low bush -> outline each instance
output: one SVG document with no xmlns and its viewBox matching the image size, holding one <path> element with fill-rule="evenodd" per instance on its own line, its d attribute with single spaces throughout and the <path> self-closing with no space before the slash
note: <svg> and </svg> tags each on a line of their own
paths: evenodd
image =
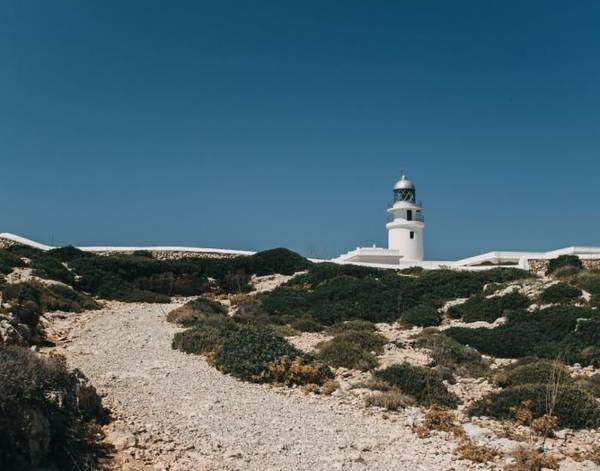
<svg viewBox="0 0 600 471">
<path fill-rule="evenodd" d="M 573 383 L 568 368 L 563 364 L 556 361 L 542 360 L 535 360 L 522 363 L 520 362 L 510 366 L 499 372 L 496 376 L 496 383 L 502 387 L 507 387 L 528 384 L 557 384 L 561 385 Z"/>
<path fill-rule="evenodd" d="M 477 295 L 472 297 L 462 304 L 454 306 L 450 309 L 450 315 L 454 318 L 462 317 L 465 322 L 473 322 L 480 321 L 493 322 L 504 314 L 506 310 L 525 308 L 530 304 L 529 298 L 517 291 L 513 291 L 503 296 L 487 298 L 482 295 Z"/>
<path fill-rule="evenodd" d="M 428 349 L 435 364 L 449 369 L 455 373 L 471 376 L 480 376 L 484 375 L 488 372 L 489 366 L 487 362 L 483 360 L 479 352 L 473 348 L 465 346 L 453 339 L 443 334 L 437 333 L 423 333 L 416 338 L 415 343 L 417 347 Z"/>
<path fill-rule="evenodd" d="M 47 311 L 55 311 L 59 310 L 69 312 L 81 312 L 86 310 L 99 308 L 99 305 L 90 297 L 63 285 L 45 285 L 35 282 L 24 282 L 21 283 L 5 285 L 2 289 L 2 297 L 4 302 L 7 302 L 14 306 L 23 306 L 28 307 L 39 313 L 43 313 Z"/>
<path fill-rule="evenodd" d="M 403 323 L 412 326 L 428 327 L 440 325 L 441 321 L 441 316 L 435 308 L 427 305 L 419 305 L 410 309 L 403 313 L 401 319 Z"/>
<path fill-rule="evenodd" d="M 543 303 L 568 303 L 582 296 L 582 292 L 579 288 L 562 283 L 558 283 L 548 287 L 541 293 L 540 298 Z"/>
<path fill-rule="evenodd" d="M 550 260 L 545 274 L 551 274 L 560 268 L 565 267 L 572 267 L 578 269 L 582 269 L 583 265 L 581 261 L 578 256 L 572 255 L 562 255 L 558 257 Z"/>
<path fill-rule="evenodd" d="M 197 320 L 206 319 L 212 316 L 223 316 L 227 313 L 227 309 L 221 303 L 203 297 L 199 297 L 186 303 L 186 304 L 169 312 L 167 316 L 167 321 L 179 324 L 184 326 L 193 325 Z"/>
<path fill-rule="evenodd" d="M 377 358 L 371 353 L 363 348 L 359 345 L 353 342 L 347 342 L 338 340 L 326 342 L 320 346 L 318 356 L 320 360 L 329 365 L 336 368 L 341 367 L 356 369 L 366 371 L 375 368 L 378 364 Z"/>
<path fill-rule="evenodd" d="M 222 339 L 222 344 L 215 354 L 214 363 L 218 369 L 233 376 L 246 381 L 259 382 L 265 379 L 262 375 L 267 365 L 285 356 L 291 359 L 300 358 L 306 361 L 310 362 L 313 358 L 294 347 L 283 338 L 269 329 L 249 326 L 245 326 L 236 331 L 231 332 Z"/>
<path fill-rule="evenodd" d="M 283 248 L 276 248 L 256 253 L 246 257 L 237 257 L 231 262 L 236 269 L 244 269 L 246 273 L 253 274 L 260 276 L 275 274 L 291 275 L 298 272 L 308 269 L 312 264 L 308 259 L 290 250 Z"/>
<path fill-rule="evenodd" d="M 375 377 L 385 381 L 402 392 L 414 396 L 418 404 L 425 406 L 429 406 L 435 404 L 442 406 L 453 408 L 457 407 L 459 400 L 457 396 L 446 388 L 439 373 L 429 368 L 410 365 L 406 364 L 393 365 L 387 368 L 374 372 Z"/>
<path fill-rule="evenodd" d="M 331 340 L 328 342 L 347 342 L 356 344 L 361 348 L 371 352 L 381 353 L 384 345 L 389 343 L 388 339 L 382 335 L 371 331 L 362 331 L 350 330 L 337 335 Z"/>
<path fill-rule="evenodd" d="M 176 333 L 172 341 L 172 348 L 180 350 L 186 353 L 200 354 L 204 354 L 216 351 L 220 345 L 221 337 L 221 333 L 217 328 L 206 326 L 196 327 L 180 332 Z"/>
<path fill-rule="evenodd" d="M 591 309 L 571 306 L 555 306 L 532 313 L 518 310 L 509 312 L 507 323 L 493 329 L 471 329 L 454 327 L 446 330 L 445 334 L 465 345 L 469 345 L 483 353 L 506 358 L 518 358 L 528 356 L 538 356 L 544 358 L 561 358 L 567 363 L 571 364 L 576 362 L 588 365 L 600 364 L 600 351 L 596 340 L 600 334 L 595 320 L 600 319 L 600 312 Z"/>
<path fill-rule="evenodd" d="M 44 253 L 42 250 L 24 245 L 16 244 L 4 249 L 7 251 L 21 258 L 25 258 L 30 259 L 39 254 Z"/>
<path fill-rule="evenodd" d="M 334 377 L 330 369 L 321 363 L 308 359 L 300 357 L 291 358 L 287 356 L 283 356 L 273 361 L 267 363 L 259 378 L 259 382 L 263 382 L 283 384 L 287 386 L 296 385 L 324 385 Z M 329 384 L 328 388 L 332 387 Z"/>
<path fill-rule="evenodd" d="M 576 286 L 594 295 L 600 295 L 600 272 L 595 272 L 586 270 L 579 273 L 574 282 Z"/>
<path fill-rule="evenodd" d="M 21 258 L 8 250 L 0 249 L 0 273 L 9 274 L 14 268 L 19 267 L 24 267 L 25 263 L 21 259 Z"/>
<path fill-rule="evenodd" d="M 335 335 L 349 331 L 369 331 L 374 332 L 378 329 L 375 324 L 369 321 L 357 320 L 352 320 L 354 321 L 349 321 L 337 323 L 327 328 L 326 333 L 331 335 Z"/>
<path fill-rule="evenodd" d="M 323 326 L 310 318 L 302 318 L 295 321 L 291 324 L 291 327 L 296 330 L 302 332 L 320 332 L 323 330 Z"/>
<path fill-rule="evenodd" d="M 61 262 L 45 253 L 32 257 L 30 265 L 33 270 L 33 274 L 41 278 L 59 281 L 72 286 L 74 283 L 74 276 Z"/>
<path fill-rule="evenodd" d="M 413 404 L 416 401 L 412 397 L 402 393 L 397 390 L 393 389 L 388 391 L 374 394 L 370 394 L 365 397 L 365 407 L 380 407 L 390 411 L 397 411 Z"/>
<path fill-rule="evenodd" d="M 43 253 L 48 257 L 53 258 L 61 262 L 69 262 L 78 259 L 89 257 L 95 257 L 96 255 L 90 252 L 83 251 L 75 247 L 71 246 L 62 247 L 49 250 Z"/>
<path fill-rule="evenodd" d="M 555 400 L 552 396 L 547 384 L 526 384 L 518 386 L 509 387 L 498 392 L 490 393 L 471 405 L 467 412 L 472 416 L 487 416 L 500 419 L 514 419 L 516 409 L 526 403 L 533 419 L 538 418 L 550 413 L 558 418 L 560 427 L 577 429 L 600 427 L 600 406 L 590 394 L 574 386 L 566 385 L 557 388 Z M 550 411 L 548 405 L 555 401 L 554 407 Z"/>
<path fill-rule="evenodd" d="M 102 423 L 105 419 L 100 400 L 92 386 L 83 384 L 80 373 L 68 371 L 64 361 L 55 357 L 44 358 L 24 348 L 0 346 L 0 468 L 8 470 L 42 469 L 97 469 L 95 446 L 90 427 L 92 418 Z M 84 391 L 88 401 L 82 401 Z"/>
</svg>

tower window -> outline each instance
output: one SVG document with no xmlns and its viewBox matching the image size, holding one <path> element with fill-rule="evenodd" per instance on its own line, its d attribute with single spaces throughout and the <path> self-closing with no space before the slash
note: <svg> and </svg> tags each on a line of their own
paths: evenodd
<svg viewBox="0 0 600 471">
<path fill-rule="evenodd" d="M 407 210 L 407 219 L 408 221 L 412 221 L 413 219 L 413 214 L 412 210 Z"/>
<path fill-rule="evenodd" d="M 410 239 L 414 239 L 414 231 L 410 231 Z"/>
</svg>

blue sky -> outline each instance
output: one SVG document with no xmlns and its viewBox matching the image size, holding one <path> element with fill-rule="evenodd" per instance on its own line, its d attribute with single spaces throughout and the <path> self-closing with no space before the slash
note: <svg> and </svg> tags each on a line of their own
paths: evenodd
<svg viewBox="0 0 600 471">
<path fill-rule="evenodd" d="M 393 2 L 335 1 L 274 2 L 224 1 L 30 1 L 0 2 L 0 229 L 56 244 L 173 244 L 248 249 L 285 246 L 312 256 L 333 256 L 361 245 L 386 245 L 386 205 L 403 168 L 416 183 L 418 198 L 424 201 L 426 259 L 453 259 L 490 250 L 545 250 L 570 245 L 600 245 L 600 2 L 508 1 L 443 1 Z"/>
</svg>

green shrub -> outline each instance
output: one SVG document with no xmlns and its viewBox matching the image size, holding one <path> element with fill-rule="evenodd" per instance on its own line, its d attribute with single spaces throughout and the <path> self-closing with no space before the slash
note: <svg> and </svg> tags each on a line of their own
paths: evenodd
<svg viewBox="0 0 600 471">
<path fill-rule="evenodd" d="M 365 371 L 375 368 L 378 364 L 377 358 L 373 354 L 366 350 L 356 343 L 337 340 L 326 342 L 320 347 L 318 356 L 320 360 L 329 365 L 336 368 L 341 367 L 357 369 Z"/>
<path fill-rule="evenodd" d="M 573 267 L 577 269 L 582 269 L 583 265 L 581 261 L 578 256 L 572 255 L 562 255 L 550 260 L 545 274 L 551 274 L 560 268 L 565 267 Z"/>
<path fill-rule="evenodd" d="M 504 358 L 518 358 L 524 356 L 533 354 L 532 349 L 532 343 L 540 340 L 540 335 L 536 332 L 531 332 L 525 325 L 508 323 L 493 329 L 482 328 L 474 329 L 469 328 L 453 327 L 445 330 L 445 334 L 453 338 L 463 345 L 467 345 L 478 350 L 482 353 Z"/>
<path fill-rule="evenodd" d="M 20 267 L 24 267 L 25 263 L 21 259 L 20 257 L 12 253 L 7 250 L 0 249 L 0 273 L 7 274 L 11 272 L 13 268 Z"/>
<path fill-rule="evenodd" d="M 95 418 L 99 422 L 104 422 L 104 412 L 99 398 L 92 387 L 83 385 L 80 381 L 81 375 L 67 370 L 64 362 L 56 358 L 42 357 L 26 349 L 18 347 L 8 347 L 0 345 L 0 442 L 0 468 L 8 470 L 42 469 L 97 469 L 97 457 L 90 427 L 90 420 Z M 78 396 L 78 390 L 83 392 L 86 388 L 87 401 L 83 402 L 83 395 Z"/>
<path fill-rule="evenodd" d="M 453 318 L 462 317 L 465 322 L 473 322 L 480 321 L 493 322 L 504 314 L 505 310 L 525 308 L 530 304 L 529 298 L 517 291 L 513 291 L 503 296 L 487 298 L 482 295 L 477 295 L 470 298 L 464 303 L 460 305 L 453 306 L 450 313 Z"/>
<path fill-rule="evenodd" d="M 574 283 L 580 288 L 594 295 L 600 295 L 600 272 L 582 271 L 578 275 Z"/>
<path fill-rule="evenodd" d="M 309 361 L 313 358 L 294 347 L 285 340 L 268 329 L 256 327 L 243 327 L 238 330 L 230 333 L 223 338 L 221 346 L 215 354 L 214 363 L 217 368 L 223 372 L 243 380 L 255 382 L 261 382 L 261 375 L 265 369 L 267 364 L 286 356 L 292 359 L 299 357 Z"/>
<path fill-rule="evenodd" d="M 378 353 L 382 352 L 383 346 L 389 342 L 387 338 L 380 334 L 369 331 L 361 331 L 351 330 L 339 334 L 333 338 L 330 342 L 346 342 L 353 343 L 366 350 Z"/>
<path fill-rule="evenodd" d="M 172 341 L 172 348 L 180 350 L 186 353 L 203 354 L 216 351 L 220 345 L 221 337 L 219 330 L 213 327 L 204 326 L 202 327 L 196 327 L 180 332 L 176 333 Z"/>
<path fill-rule="evenodd" d="M 564 365 L 556 361 L 540 360 L 535 360 L 521 364 L 511 365 L 496 375 L 496 381 L 499 386 L 506 387 L 528 384 L 547 384 L 556 383 L 560 385 L 571 384 L 572 380 L 568 368 Z"/>
<path fill-rule="evenodd" d="M 244 269 L 246 273 L 254 274 L 260 276 L 275 274 L 291 275 L 298 272 L 308 269 L 312 264 L 309 260 L 294 252 L 284 248 L 277 248 L 256 253 L 250 256 L 244 257 L 238 257 L 233 260 L 233 264 L 236 269 Z"/>
<path fill-rule="evenodd" d="M 74 285 L 74 276 L 63 264 L 56 259 L 44 253 L 33 257 L 30 264 L 33 269 L 33 274 L 41 278 L 59 281 L 69 285 Z"/>
<path fill-rule="evenodd" d="M 425 406 L 430 406 L 435 404 L 451 408 L 457 407 L 459 400 L 457 396 L 446 388 L 439 373 L 433 369 L 411 365 L 405 364 L 393 365 L 385 369 L 374 372 L 375 377 L 385 381 L 402 392 L 414 396 L 418 404 Z"/>
<path fill-rule="evenodd" d="M 542 302 L 549 303 L 567 303 L 581 297 L 582 293 L 580 289 L 563 283 L 558 283 L 548 287 L 541 293 L 540 298 Z"/>
<path fill-rule="evenodd" d="M 279 286 L 272 291 L 259 296 L 265 310 L 270 313 L 280 315 L 282 314 L 297 315 L 307 312 L 310 302 L 310 293 L 299 289 L 287 286 Z"/>
<path fill-rule="evenodd" d="M 369 331 L 374 332 L 378 329 L 375 324 L 369 321 L 357 320 L 347 321 L 334 324 L 327 328 L 327 333 L 331 335 L 335 335 L 349 331 Z"/>
<path fill-rule="evenodd" d="M 577 429 L 586 428 L 595 428 L 600 426 L 600 406 L 590 394 L 574 386 L 566 385 L 558 387 L 554 409 L 549 410 L 549 405 L 552 401 L 548 385 L 542 384 L 527 384 L 518 386 L 509 387 L 498 392 L 490 393 L 471 405 L 468 410 L 470 416 L 487 416 L 500 419 L 514 419 L 514 410 L 519 407 L 523 407 L 523 403 L 531 403 L 530 409 L 534 419 L 550 413 L 558 418 L 560 427 Z"/>
<path fill-rule="evenodd" d="M 470 376 L 481 376 L 487 373 L 489 367 L 488 363 L 483 360 L 479 352 L 473 348 L 467 347 L 461 344 L 455 340 L 441 333 L 423 333 L 416 338 L 415 343 L 416 347 L 429 349 L 433 360 L 435 364 L 449 369 L 453 372 Z"/>
<path fill-rule="evenodd" d="M 203 297 L 199 297 L 186 303 L 186 304 L 169 312 L 167 316 L 167 321 L 180 324 L 185 326 L 194 324 L 197 321 L 201 319 L 205 319 L 211 316 L 223 316 L 227 313 L 227 309 L 220 303 Z"/>
<path fill-rule="evenodd" d="M 294 329 L 301 332 L 319 332 L 323 330 L 323 326 L 317 322 L 309 318 L 301 318 L 292 323 L 291 326 Z"/>
<path fill-rule="evenodd" d="M 91 257 L 97 256 L 91 252 L 83 251 L 75 247 L 71 246 L 62 247 L 53 249 L 43 252 L 45 256 L 53 258 L 61 262 L 69 262 L 73 260 L 82 258 Z"/>
<path fill-rule="evenodd" d="M 425 327 L 441 325 L 441 317 L 435 308 L 427 305 L 419 305 L 410 309 L 403 314 L 401 318 L 402 322 L 409 325 Z"/>
<path fill-rule="evenodd" d="M 152 259 L 153 258 L 154 258 L 152 253 L 148 250 L 137 250 L 132 253 L 133 256 L 148 258 Z"/>
<path fill-rule="evenodd" d="M 600 312 L 590 309 L 571 306 L 555 306 L 532 313 L 517 310 L 509 312 L 507 323 L 494 329 L 483 329 L 452 328 L 446 330 L 445 334 L 463 344 L 468 345 L 484 353 L 507 358 L 518 358 L 526 356 L 538 356 L 544 358 L 556 358 L 560 356 L 564 361 L 570 364 L 577 362 L 587 365 L 594 365 L 600 363 L 599 350 L 594 342 L 597 334 L 594 321 L 584 326 L 586 320 L 600 319 Z"/>
<path fill-rule="evenodd" d="M 2 286 L 2 297 L 4 302 L 8 302 L 14 306 L 19 305 L 28 307 L 40 313 L 59 310 L 69 312 L 80 312 L 90 309 L 96 309 L 100 306 L 91 298 L 84 294 L 62 285 L 50 285 L 46 286 L 36 282 L 25 282 L 21 283 L 13 284 Z"/>
<path fill-rule="evenodd" d="M 16 244 L 4 249 L 20 258 L 25 258 L 30 259 L 39 254 L 44 253 L 42 250 L 24 245 Z"/>
</svg>

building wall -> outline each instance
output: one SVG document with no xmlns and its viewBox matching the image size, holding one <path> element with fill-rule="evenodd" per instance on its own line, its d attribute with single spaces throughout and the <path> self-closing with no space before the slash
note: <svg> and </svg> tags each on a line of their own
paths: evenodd
<svg viewBox="0 0 600 471">
<path fill-rule="evenodd" d="M 388 230 L 388 247 L 391 249 L 398 250 L 403 257 L 404 260 L 423 260 L 424 253 L 423 246 L 423 238 L 422 229 L 416 227 L 410 228 L 399 227 L 397 228 L 392 228 Z M 410 239 L 410 231 L 414 232 L 414 238 Z"/>
<path fill-rule="evenodd" d="M 538 273 L 542 274 L 546 272 L 550 261 L 549 259 L 529 259 L 528 262 L 529 270 L 534 273 Z M 600 259 L 586 259 L 580 257 L 584 268 L 591 270 L 600 270 Z"/>
</svg>

